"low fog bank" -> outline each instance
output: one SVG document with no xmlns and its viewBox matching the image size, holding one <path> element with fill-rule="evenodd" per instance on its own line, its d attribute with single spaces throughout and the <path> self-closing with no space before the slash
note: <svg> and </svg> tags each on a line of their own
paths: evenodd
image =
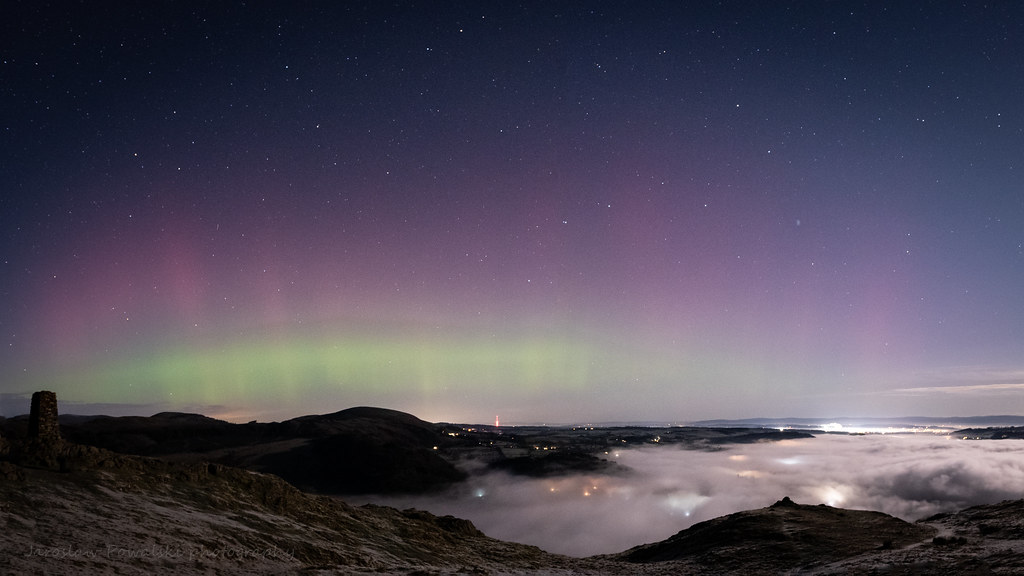
<svg viewBox="0 0 1024 576">
<path fill-rule="evenodd" d="M 1024 441 L 966 441 L 931 435 L 824 435 L 816 438 L 734 446 L 715 452 L 685 450 L 670 446 L 624 449 L 606 456 L 634 470 L 629 476 L 580 475 L 551 479 L 535 479 L 492 473 L 474 477 L 456 491 L 430 497 L 375 498 L 362 500 L 404 508 L 413 507 L 468 518 L 489 537 L 536 545 L 548 551 L 576 556 L 618 552 L 639 544 L 661 540 L 697 522 L 739 511 L 767 506 L 787 495 L 801 504 L 826 504 L 847 508 L 877 510 L 911 521 L 977 504 L 1024 497 Z"/>
</svg>

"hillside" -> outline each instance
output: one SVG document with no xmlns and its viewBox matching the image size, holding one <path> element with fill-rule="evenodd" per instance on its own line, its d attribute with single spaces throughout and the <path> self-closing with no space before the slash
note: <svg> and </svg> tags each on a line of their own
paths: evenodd
<svg viewBox="0 0 1024 576">
<path fill-rule="evenodd" d="M 115 454 L 97 448 L 66 445 L 61 450 L 65 472 L 0 461 L 0 528 L 6 536 L 0 547 L 9 574 L 41 573 L 52 574 L 106 573 L 133 574 L 494 574 L 612 575 L 725 574 L 1017 574 L 1024 568 L 1024 500 L 979 507 L 913 524 L 880 513 L 801 505 L 784 500 L 766 508 L 738 513 L 693 526 L 662 542 L 637 547 L 620 554 L 579 559 L 547 553 L 535 547 L 499 541 L 482 534 L 468 521 L 416 511 L 373 506 L 352 507 L 337 499 L 303 493 L 276 477 L 217 465 L 184 464 Z"/>
<path fill-rule="evenodd" d="M 377 506 L 353 507 L 333 498 L 306 494 L 273 476 L 216 465 L 170 463 L 154 459 L 119 455 L 99 449 L 68 445 L 61 449 L 62 457 L 72 464 L 63 472 L 0 461 L 0 529 L 5 535 L 0 553 L 6 560 L 6 573 L 78 574 L 82 573 L 173 574 L 400 573 L 416 572 L 436 574 L 529 572 L 540 566 L 555 573 L 584 569 L 605 574 L 601 561 L 586 562 L 548 554 L 534 547 L 501 542 L 484 536 L 467 521 L 412 510 L 402 511 Z"/>
</svg>

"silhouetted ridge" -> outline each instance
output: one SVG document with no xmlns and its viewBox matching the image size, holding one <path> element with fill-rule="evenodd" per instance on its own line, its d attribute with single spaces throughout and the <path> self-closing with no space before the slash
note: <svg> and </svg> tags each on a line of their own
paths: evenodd
<svg viewBox="0 0 1024 576">
<path fill-rule="evenodd" d="M 126 454 L 166 457 L 181 461 L 205 460 L 275 474 L 307 490 L 337 494 L 364 493 L 421 492 L 440 488 L 465 478 L 465 474 L 440 456 L 434 448 L 444 441 L 440 427 L 403 412 L 384 408 L 355 407 L 328 414 L 304 416 L 282 422 L 235 424 L 192 413 L 164 412 L 148 417 L 78 416 L 66 419 L 64 429 L 69 440 Z"/>
<path fill-rule="evenodd" d="M 277 474 L 301 487 L 317 491 L 336 493 L 381 493 L 402 492 L 409 493 L 429 491 L 463 480 L 466 475 L 438 455 L 434 448 L 442 441 L 440 428 L 404 412 L 381 408 L 356 407 L 325 415 L 301 417 L 281 423 L 281 427 L 289 433 L 310 440 L 289 450 L 264 455 L 255 462 L 259 469 Z"/>
<path fill-rule="evenodd" d="M 195 413 L 173 412 L 168 411 L 157 413 L 150 417 L 152 420 L 165 420 L 185 422 L 208 423 L 225 423 L 224 421 L 218 420 L 201 414 Z"/>
<path fill-rule="evenodd" d="M 431 424 L 418 418 L 411 414 L 396 410 L 384 408 L 363 406 L 344 409 L 330 414 L 318 415 L 309 415 L 296 418 L 293 420 L 344 420 L 360 418 L 368 418 L 386 420 L 402 421 L 413 424 L 418 424 L 426 426 L 431 426 Z"/>
<path fill-rule="evenodd" d="M 720 567 L 722 571 L 767 570 L 834 562 L 880 548 L 898 548 L 930 538 L 935 532 L 934 528 L 909 523 L 879 512 L 838 509 L 823 505 L 800 505 L 786 497 L 769 507 L 736 513 L 699 523 L 661 542 L 639 546 L 617 556 L 632 562 L 643 563 L 688 560 Z"/>
</svg>

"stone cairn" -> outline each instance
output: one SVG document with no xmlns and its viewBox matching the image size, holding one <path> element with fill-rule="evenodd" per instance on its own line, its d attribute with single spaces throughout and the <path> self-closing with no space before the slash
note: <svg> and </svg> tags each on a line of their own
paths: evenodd
<svg viewBox="0 0 1024 576">
<path fill-rule="evenodd" d="M 28 430 L 28 441 L 38 441 L 41 445 L 59 444 L 61 440 L 58 418 L 58 414 L 56 394 L 50 391 L 39 391 L 32 394 Z"/>
<path fill-rule="evenodd" d="M 49 391 L 38 391 L 32 395 L 27 435 L 24 441 L 12 451 L 13 460 L 23 466 L 61 470 L 65 468 L 65 459 L 63 455 L 65 444 L 61 436 L 59 427 L 56 394 Z"/>
</svg>

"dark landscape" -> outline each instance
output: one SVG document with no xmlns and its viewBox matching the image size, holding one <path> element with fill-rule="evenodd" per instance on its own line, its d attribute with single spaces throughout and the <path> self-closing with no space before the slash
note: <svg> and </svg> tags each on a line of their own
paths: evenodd
<svg viewBox="0 0 1024 576">
<path fill-rule="evenodd" d="M 679 444 L 689 450 L 720 450 L 722 445 L 811 437 L 810 432 L 736 428 L 552 427 L 504 428 L 427 423 L 403 412 L 373 408 L 357 408 L 276 423 L 233 424 L 191 414 L 160 414 L 150 417 L 58 417 L 55 395 L 42 393 L 34 397 L 32 415 L 4 420 L 0 487 L 7 573 L 254 573 L 525 574 L 863 574 L 1012 574 L 1024 568 L 1024 500 L 1006 501 L 908 522 L 882 513 L 797 503 L 784 495 L 763 508 L 739 512 L 697 524 L 666 539 L 615 553 L 579 558 L 549 553 L 537 547 L 490 539 L 469 521 L 419 510 L 346 504 L 345 495 L 369 492 L 431 491 L 462 482 L 480 466 L 526 477 L 555 476 L 583 470 L 628 475 L 630 470 L 601 457 L 610 446 Z M 972 432 L 992 438 L 1013 437 L 1017 429 L 985 429 Z"/>
</svg>

